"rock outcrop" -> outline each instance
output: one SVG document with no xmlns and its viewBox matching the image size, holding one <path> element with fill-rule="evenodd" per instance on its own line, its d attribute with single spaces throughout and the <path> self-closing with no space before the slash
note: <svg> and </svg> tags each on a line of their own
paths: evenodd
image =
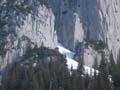
<svg viewBox="0 0 120 90">
<path fill-rule="evenodd" d="M 115 60 L 117 59 L 118 51 L 119 53 L 120 43 L 120 34 L 119 36 L 120 30 L 120 1 L 118 0 L 91 0 L 93 1 L 87 0 L 49 0 L 50 3 L 56 18 L 57 18 L 55 22 L 55 27 L 57 31 L 58 37 L 59 42 L 61 43 L 67 48 L 74 50 L 74 49 L 76 42 L 76 41 L 80 41 L 86 39 L 92 41 L 101 41 L 108 45 L 109 50 L 112 50 Z M 79 25 L 77 22 L 76 24 L 76 20 L 78 22 L 79 20 Z M 76 17 L 77 14 L 77 19 Z M 84 32 L 84 36 L 83 34 Z"/>
<path fill-rule="evenodd" d="M 2 40 L 0 41 L 5 43 L 1 52 L 5 51 L 5 53 L 4 54 L 0 56 L 0 60 L 1 68 L 3 68 L 9 63 L 15 60 L 19 60 L 29 46 L 33 48 L 36 44 L 39 48 L 42 44 L 43 45 L 50 48 L 55 48 L 55 47 L 57 43 L 57 37 L 56 32 L 54 29 L 54 24 L 55 18 L 53 13 L 51 9 L 46 7 L 45 5 L 40 5 L 40 3 L 36 0 L 22 0 L 24 1 L 16 0 L 17 1 L 12 0 L 10 1 L 8 0 L 4 2 L 3 3 L 1 6 L 1 22 L 5 22 L 6 23 L 2 25 L 1 32 L 2 30 L 6 31 L 7 35 L 6 33 L 4 40 Z M 3 39 L 3 37 L 1 38 Z M 2 43 L 1 44 L 2 47 Z"/>
</svg>

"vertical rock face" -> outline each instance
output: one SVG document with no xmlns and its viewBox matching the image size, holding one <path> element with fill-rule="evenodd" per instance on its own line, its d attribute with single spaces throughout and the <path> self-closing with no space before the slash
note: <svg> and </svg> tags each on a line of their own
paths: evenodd
<svg viewBox="0 0 120 90">
<path fill-rule="evenodd" d="M 82 41 L 84 36 L 83 34 L 84 34 L 81 21 L 79 16 L 78 13 L 75 12 L 75 7 L 77 2 L 72 0 L 49 0 L 49 2 L 55 15 L 56 20 L 55 21 L 55 28 L 57 32 L 58 37 L 58 41 L 63 44 L 66 48 L 73 49 L 74 46 L 75 48 L 75 43 L 79 42 L 77 41 Z M 79 37 L 80 35 L 80 39 Z"/>
<path fill-rule="evenodd" d="M 42 44 L 47 47 L 53 48 L 56 46 L 57 40 L 57 36 L 58 38 L 58 42 L 62 44 L 67 48 L 70 49 L 74 50 L 77 43 L 79 42 L 83 43 L 85 40 L 95 42 L 101 41 L 108 45 L 108 47 L 113 53 L 115 59 L 116 59 L 119 51 L 120 45 L 120 0 L 91 0 L 93 1 L 87 0 L 45 0 L 46 2 L 43 1 L 42 3 L 47 3 L 47 5 L 40 5 L 41 0 L 1 0 L 0 3 L 0 22 L 1 30 L 0 37 L 2 40 L 0 39 L 0 47 L 1 45 L 0 52 L 0 62 L 2 66 L 0 67 L 4 67 L 7 63 L 7 62 L 11 62 L 12 60 L 16 60 L 16 58 L 21 57 L 25 51 L 27 47 L 36 45 L 39 46 Z M 91 47 L 88 51 L 91 53 L 94 51 L 97 53 L 97 51 L 93 50 L 92 46 L 95 46 L 93 45 L 87 45 Z M 85 52 L 85 57 L 89 57 L 88 56 Z M 93 56 L 92 58 L 96 57 L 97 56 Z M 91 54 L 88 55 L 90 56 Z"/>
<path fill-rule="evenodd" d="M 57 41 L 57 36 L 55 31 L 54 30 L 54 24 L 55 18 L 53 13 L 51 9 L 46 7 L 45 5 L 40 5 L 40 3 L 36 0 L 30 0 L 20 1 L 18 0 L 9 2 L 9 0 L 5 2 L 4 2 L 3 6 L 1 4 L 1 9 L 3 8 L 3 10 L 1 10 L 0 20 L 0 22 L 2 22 L 4 21 L 5 23 L 1 29 L 2 30 L 6 31 L 5 42 L 3 49 L 6 52 L 2 55 L 0 55 L 0 63 L 1 68 L 3 68 L 9 63 L 15 60 L 19 60 L 29 46 L 33 48 L 36 44 L 39 48 L 42 44 L 43 45 L 50 48 L 55 48 Z M 1 42 L 4 42 L 0 40 L 0 45 L 2 45 Z M 19 6 L 24 5 L 21 7 Z M 3 40 L 3 37 L 2 38 Z"/>
<path fill-rule="evenodd" d="M 82 25 L 81 21 L 78 14 L 76 13 L 74 13 L 75 17 L 75 25 L 74 38 L 74 48 L 75 46 L 78 42 L 82 42 L 83 41 L 85 37 Z"/>
<path fill-rule="evenodd" d="M 101 21 L 102 21 L 101 24 L 104 20 L 105 22 L 103 24 L 104 28 L 105 26 L 104 32 L 106 32 L 107 41 L 109 49 L 112 50 L 115 58 L 116 60 L 119 51 L 120 45 L 120 40 L 119 42 L 120 38 L 120 0 L 100 0 L 100 8 L 99 13 L 100 11 Z"/>
<path fill-rule="evenodd" d="M 30 14 L 24 18 L 26 18 L 27 19 L 22 22 L 25 24 L 20 27 L 16 27 L 17 36 L 20 38 L 23 36 L 24 36 L 30 39 L 30 41 L 37 45 L 37 46 L 41 46 L 41 42 L 42 44 L 43 42 L 44 46 L 52 48 L 55 48 L 55 43 L 57 43 L 57 39 L 56 32 L 54 30 L 54 19 L 55 19 L 53 14 L 51 10 L 52 9 L 48 9 L 44 6 L 40 6 L 38 9 L 38 12 L 39 10 L 37 17 L 35 14 L 35 16 Z"/>
<path fill-rule="evenodd" d="M 100 23 L 99 10 L 99 4 L 98 0 L 92 0 L 94 1 L 86 0 L 78 0 L 76 7 L 76 12 L 78 13 L 82 23 L 83 23 L 83 27 L 85 34 L 85 35 L 87 39 L 98 40 L 102 40 L 103 38 L 103 32 L 101 31 L 102 29 L 102 27 Z"/>
<path fill-rule="evenodd" d="M 76 41 L 78 41 L 83 42 L 81 41 L 85 38 L 95 40 L 102 40 L 104 39 L 104 35 L 103 28 L 100 22 L 99 7 L 99 2 L 96 0 L 92 1 L 92 2 L 88 0 L 56 0 L 58 1 L 51 0 L 52 4 L 51 5 L 54 13 L 57 18 L 56 22 L 55 23 L 57 24 L 55 24 L 58 36 L 58 38 L 59 42 L 63 44 L 64 46 L 68 48 L 73 49 L 75 46 Z M 55 9 L 55 4 L 57 3 L 59 2 L 58 6 Z M 58 10 L 54 10 L 59 6 L 60 8 Z M 79 21 L 79 25 L 78 23 Z M 84 36 L 83 34 L 84 32 Z"/>
<path fill-rule="evenodd" d="M 74 48 L 76 41 L 81 41 L 84 39 L 86 39 L 92 41 L 98 41 L 100 40 L 109 45 L 108 46 L 108 47 L 113 53 L 116 60 L 118 52 L 119 51 L 120 43 L 120 34 L 119 36 L 120 30 L 120 0 L 91 0 L 93 1 L 87 0 L 50 0 L 48 1 L 52 2 L 51 6 L 55 15 L 57 18 L 55 22 L 55 26 L 57 31 L 58 37 L 59 42 L 63 44 L 66 47 L 71 49 L 75 49 Z M 79 22 L 79 24 L 77 23 L 75 22 Z M 77 14 L 77 19 L 76 17 Z M 83 34 L 84 31 L 84 36 Z"/>
<path fill-rule="evenodd" d="M 88 0 L 78 0 L 81 1 L 81 8 L 83 8 L 82 11 L 82 15 L 81 15 L 83 19 L 83 23 L 83 27 L 87 27 L 85 28 L 83 29 L 88 32 L 87 36 L 89 36 L 89 38 L 93 40 L 94 39 L 101 40 L 109 45 L 108 46 L 108 47 L 113 53 L 116 60 L 119 51 L 120 45 L 120 41 L 119 43 L 120 38 L 120 34 L 119 36 L 120 30 L 120 9 L 119 11 L 120 7 L 120 1 L 118 0 L 94 0 L 91 2 Z M 86 25 L 84 22 L 87 22 Z M 85 8 L 85 6 L 86 7 L 86 11 Z M 86 17 L 83 16 L 86 15 Z M 86 6 L 85 5 L 86 2 Z M 88 13 L 85 13 L 86 12 Z M 85 20 L 86 19 L 88 20 Z M 86 26 L 87 25 L 89 26 Z M 87 28 L 87 31 L 86 29 Z"/>
</svg>

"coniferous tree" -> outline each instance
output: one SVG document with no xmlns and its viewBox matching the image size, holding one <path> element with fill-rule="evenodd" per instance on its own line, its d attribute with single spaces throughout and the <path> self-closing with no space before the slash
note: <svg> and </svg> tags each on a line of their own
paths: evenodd
<svg viewBox="0 0 120 90">
<path fill-rule="evenodd" d="M 84 79 L 85 85 L 85 89 L 88 90 L 92 89 L 91 84 L 92 84 L 90 76 L 87 74 L 85 76 L 85 81 Z"/>
<path fill-rule="evenodd" d="M 93 63 L 93 68 L 96 70 L 98 70 L 98 66 L 99 68 L 97 57 L 95 57 L 94 64 Z"/>
<path fill-rule="evenodd" d="M 72 71 L 71 80 L 71 90 L 78 90 L 77 87 L 78 87 L 77 84 L 77 79 L 78 81 L 77 76 L 77 71 L 75 70 Z"/>
<path fill-rule="evenodd" d="M 117 64 L 116 64 L 114 69 L 112 73 L 112 75 L 113 85 L 115 90 L 119 90 L 120 88 L 120 51 L 119 51 L 117 59 Z"/>
<path fill-rule="evenodd" d="M 109 75 L 108 62 L 106 58 L 105 59 L 105 55 L 106 54 L 102 53 L 102 57 L 99 69 L 100 72 L 98 78 L 99 86 L 100 90 L 105 90 L 109 88 L 109 90 L 113 89 L 111 88 L 112 86 L 110 82 Z"/>
<path fill-rule="evenodd" d="M 109 60 L 110 58 L 109 65 L 109 73 L 112 75 L 114 71 L 115 67 L 115 63 L 112 52 L 111 50 L 110 56 Z"/>
<path fill-rule="evenodd" d="M 79 75 L 83 75 L 84 73 L 84 59 L 82 55 L 79 57 L 79 58 L 77 71 Z"/>
<path fill-rule="evenodd" d="M 91 81 L 92 85 L 92 89 L 95 90 L 99 90 L 98 87 L 98 74 L 99 74 L 97 70 L 99 69 L 99 67 L 97 57 L 95 57 L 95 62 L 94 60 L 93 68 L 95 69 L 94 72 L 94 76 L 92 78 L 92 83 Z"/>
<path fill-rule="evenodd" d="M 84 90 L 85 89 L 84 86 L 84 77 L 83 79 L 84 73 L 84 59 L 82 54 L 79 59 L 77 73 L 77 89 L 80 90 Z"/>
</svg>

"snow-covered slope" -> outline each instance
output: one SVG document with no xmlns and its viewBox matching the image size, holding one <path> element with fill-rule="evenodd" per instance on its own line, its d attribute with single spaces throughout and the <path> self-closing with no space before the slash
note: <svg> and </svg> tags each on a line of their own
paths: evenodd
<svg viewBox="0 0 120 90">
<path fill-rule="evenodd" d="M 57 47 L 58 48 L 60 53 L 66 56 L 68 68 L 69 69 L 73 68 L 74 70 L 77 69 L 78 66 L 78 62 L 73 59 L 75 53 L 63 47 L 62 45 L 58 44 Z M 84 66 L 85 72 L 84 70 L 85 74 L 87 74 L 91 75 L 92 74 L 93 75 L 95 70 L 92 68 L 85 65 Z M 96 72 L 98 73 L 97 69 Z"/>
</svg>

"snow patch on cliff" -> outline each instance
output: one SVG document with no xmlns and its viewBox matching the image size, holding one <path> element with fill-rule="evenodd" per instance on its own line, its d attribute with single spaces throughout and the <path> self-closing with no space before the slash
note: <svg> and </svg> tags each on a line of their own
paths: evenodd
<svg viewBox="0 0 120 90">
<path fill-rule="evenodd" d="M 66 56 L 68 68 L 70 71 L 71 68 L 75 70 L 75 68 L 76 70 L 78 66 L 78 62 L 73 59 L 75 53 L 65 48 L 61 45 L 59 45 L 61 44 L 57 45 L 57 49 L 58 48 L 60 53 Z M 94 75 L 95 70 L 98 74 L 98 71 L 92 68 L 85 65 L 84 66 L 85 72 L 84 70 L 85 74 Z"/>
</svg>

